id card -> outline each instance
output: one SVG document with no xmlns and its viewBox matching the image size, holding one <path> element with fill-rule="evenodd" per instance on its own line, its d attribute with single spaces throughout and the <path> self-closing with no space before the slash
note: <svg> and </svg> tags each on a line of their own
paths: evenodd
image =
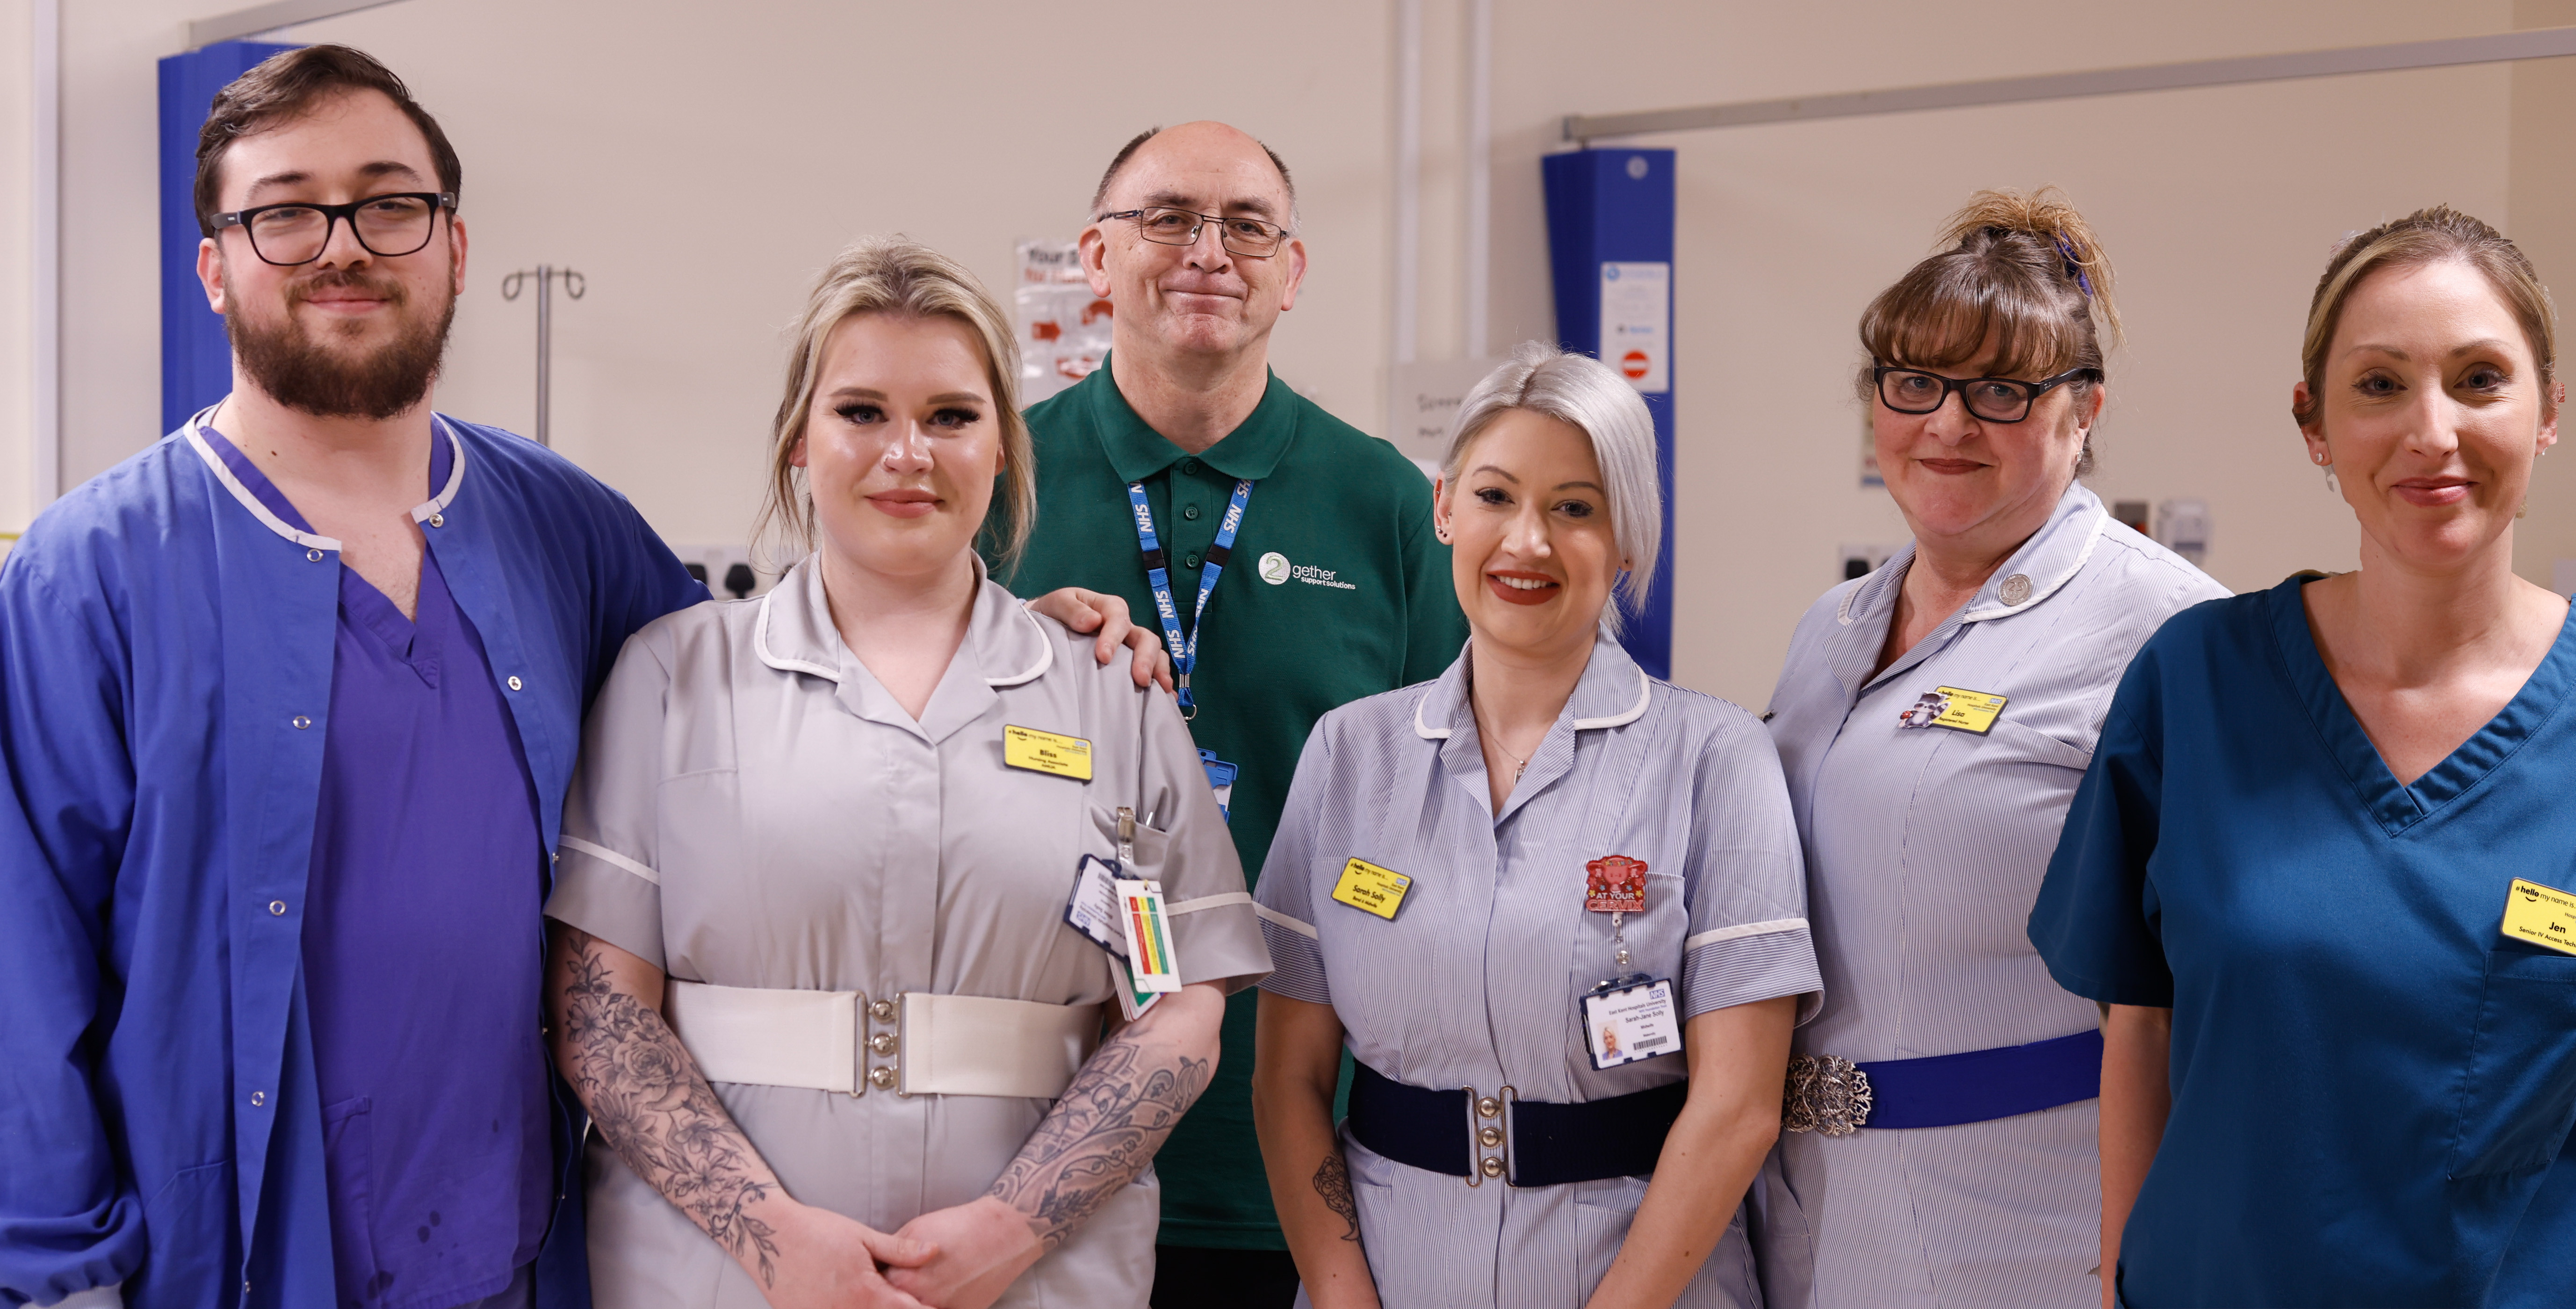
<svg viewBox="0 0 2576 1309">
<path fill-rule="evenodd" d="M 1596 1071 L 1678 1052 L 1682 1049 L 1682 1032 L 1670 979 L 1639 979 L 1607 985 L 1583 996 L 1581 1006 L 1587 1046 Z"/>
<path fill-rule="evenodd" d="M 1114 884 L 1126 948 L 1124 956 L 1136 990 L 1163 994 L 1180 990 L 1181 984 L 1161 890 L 1153 883 L 1121 879 Z"/>
<path fill-rule="evenodd" d="M 1911 727 L 1936 727 L 1980 735 L 1987 734 L 2007 704 L 2010 697 L 1941 685 L 1923 696 L 1899 718 L 1901 725 Z"/>
<path fill-rule="evenodd" d="M 2502 922 L 2503 934 L 2509 938 L 2524 941 L 2564 953 L 2576 954 L 2576 895 L 2518 878 L 2511 882 Z"/>
<path fill-rule="evenodd" d="M 1079 861 L 1076 880 L 1063 915 L 1067 925 L 1111 955 L 1122 959 L 1126 957 L 1125 935 L 1119 924 L 1121 912 L 1115 886 L 1124 871 L 1118 863 L 1085 853 Z"/>
<path fill-rule="evenodd" d="M 1390 921 L 1396 916 L 1410 887 L 1411 877 L 1352 857 L 1347 862 L 1331 896 L 1333 900 Z"/>
<path fill-rule="evenodd" d="M 1006 724 L 1004 732 L 1004 762 L 1008 766 L 1086 782 L 1093 780 L 1092 745 L 1087 739 Z"/>
<path fill-rule="evenodd" d="M 1237 765 L 1220 760 L 1213 750 L 1199 749 L 1198 753 L 1206 776 L 1219 804 L 1221 815 L 1230 823 L 1230 792 L 1239 772 Z"/>
</svg>

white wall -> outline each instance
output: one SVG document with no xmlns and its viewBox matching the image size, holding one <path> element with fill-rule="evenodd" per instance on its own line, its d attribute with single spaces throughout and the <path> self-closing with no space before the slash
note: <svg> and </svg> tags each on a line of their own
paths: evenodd
<svg viewBox="0 0 2576 1309">
<path fill-rule="evenodd" d="M 738 540 L 752 511 L 786 324 L 813 273 L 849 235 L 899 228 L 951 251 L 1007 287 L 1013 238 L 1073 231 L 1106 155 L 1144 124 L 1219 116 L 1269 139 L 1297 170 L 1315 270 L 1277 339 L 1281 374 L 1362 428 L 1383 424 L 1389 304 L 1392 0 L 1322 0 L 1252 29 L 1157 5 L 925 7 L 766 0 L 723 7 L 490 0 L 412 0 L 283 34 L 361 44 L 403 71 L 464 153 L 473 264 L 441 407 L 524 430 L 530 419 L 532 308 L 500 300 L 501 275 L 544 259 L 589 273 L 590 297 L 557 306 L 556 444 L 628 493 L 672 540 Z M 1766 699 L 1791 622 L 1836 576 L 1836 543 L 1903 539 L 1884 494 L 1858 488 L 1853 325 L 1865 301 L 1923 254 L 1940 220 L 1978 186 L 2063 183 L 2100 229 L 2120 271 L 2132 348 L 2117 357 L 2095 486 L 2108 499 L 2200 495 L 2216 510 L 2212 572 L 2237 589 L 2267 586 L 2296 567 L 2350 567 L 2354 529 L 2299 452 L 2284 412 L 2307 295 L 2336 236 L 2442 199 L 2512 226 L 2522 205 L 2542 272 L 2575 284 L 2576 196 L 2542 182 L 2573 170 L 2560 132 L 2576 83 L 2558 61 L 1671 135 L 1682 168 L 1677 332 L 1679 680 L 1757 706 Z M 2299 0 L 2066 6 L 2031 0 L 1755 4 L 1740 0 L 1496 0 L 1494 345 L 1551 331 L 1537 156 L 1555 148 L 1562 115 L 2467 34 L 2567 21 L 2565 0 Z M 183 25 L 234 0 L 86 0 L 66 12 L 66 477 L 88 476 L 158 436 L 153 59 L 178 49 Z M 1461 351 L 1463 0 L 1426 0 L 1423 358 Z M 2527 576 L 2576 551 L 2576 474 L 2547 464 L 2525 539 Z M 0 104 L 0 317 L 8 311 L 12 166 L 9 108 Z M 1946 155 L 1927 181 L 1882 182 L 1880 152 L 1929 145 Z M 0 498 L 23 465 L 0 403 Z M 30 0 L 0 0 L 0 66 L 22 68 L 6 25 Z M 0 386 L 24 353 L 0 323 Z"/>
<path fill-rule="evenodd" d="M 0 0 L 0 68 L 9 72 L 0 78 L 0 533 L 14 533 L 31 517 L 31 436 L 34 425 L 34 172 L 33 26 L 35 17 L 33 0 Z M 6 536 L 0 536 L 0 554 L 5 554 Z"/>
</svg>

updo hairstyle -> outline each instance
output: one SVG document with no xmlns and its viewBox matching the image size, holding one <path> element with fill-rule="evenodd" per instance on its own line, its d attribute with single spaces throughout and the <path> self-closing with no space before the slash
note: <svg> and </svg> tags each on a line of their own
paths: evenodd
<svg viewBox="0 0 2576 1309">
<path fill-rule="evenodd" d="M 1991 374 L 2036 380 L 2079 368 L 2105 369 L 2104 338 L 2115 346 L 2122 339 L 2111 266 L 2093 230 L 2060 189 L 2051 185 L 2032 192 L 1981 190 L 1949 221 L 1939 242 L 1948 247 L 1918 263 L 1870 304 L 1859 322 L 1859 336 L 1869 359 L 1856 378 L 1857 395 L 1874 403 L 1873 365 L 1897 365 L 1947 373 L 1994 349 Z M 2089 431 L 2075 473 L 2088 474 L 2094 463 Z M 2080 403 L 2096 384 L 2079 381 L 2063 388 Z"/>
<path fill-rule="evenodd" d="M 1634 386 L 1602 361 L 1537 341 L 1526 341 L 1468 393 L 1452 423 L 1442 464 L 1444 494 L 1454 497 L 1470 446 L 1476 438 L 1507 413 L 1522 409 L 1568 424 L 1587 438 L 1603 477 L 1603 494 L 1615 544 L 1629 565 L 1614 584 L 1614 603 L 1605 605 L 1600 625 L 1615 639 L 1622 630 L 1620 599 L 1641 610 L 1650 591 L 1661 548 L 1662 506 L 1657 447 L 1652 415 Z"/>
<path fill-rule="evenodd" d="M 2509 239 L 2479 219 L 2441 203 L 2340 241 L 2314 293 L 2303 343 L 2301 373 L 2307 385 L 2307 404 L 2294 406 L 2293 417 L 2303 430 L 2313 427 L 2320 417 L 2326 357 L 2346 303 L 2355 287 L 2371 273 L 2384 269 L 2416 268 L 2454 259 L 2479 271 L 2513 312 L 2535 357 L 2541 388 L 2543 422 L 2556 415 L 2554 307 L 2532 264 Z"/>
<path fill-rule="evenodd" d="M 1016 561 L 1033 529 L 1036 507 L 1033 445 L 1018 400 L 1019 357 L 1013 321 L 974 274 L 961 263 L 906 236 L 865 236 L 844 249 L 820 276 L 797 323 L 781 401 L 774 417 L 769 485 L 752 536 L 757 543 L 775 531 L 800 550 L 810 551 L 815 545 L 814 510 L 804 471 L 790 461 L 806 430 L 826 346 L 833 329 L 849 317 L 880 312 L 922 320 L 945 318 L 963 323 L 982 346 L 1005 466 L 979 539 L 991 549 L 1005 573 Z"/>
</svg>

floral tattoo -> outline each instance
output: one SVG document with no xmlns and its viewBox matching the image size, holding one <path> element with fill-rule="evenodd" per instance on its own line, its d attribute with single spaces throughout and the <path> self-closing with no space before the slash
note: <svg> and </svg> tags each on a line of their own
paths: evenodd
<svg viewBox="0 0 2576 1309">
<path fill-rule="evenodd" d="M 744 1210 L 780 1190 L 775 1179 L 659 1013 L 613 985 L 595 937 L 570 927 L 564 928 L 570 978 L 562 993 L 563 1050 L 559 1060 L 604 1137 L 626 1164 L 737 1258 L 754 1258 L 764 1285 L 775 1285 L 775 1231 Z"/>
<path fill-rule="evenodd" d="M 1328 1150 L 1313 1179 L 1313 1186 L 1329 1208 L 1345 1220 L 1346 1230 L 1341 1239 L 1356 1242 L 1360 1236 L 1354 1197 L 1345 1159 L 1341 1151 L 1337 1148 Z"/>
<path fill-rule="evenodd" d="M 1212 1076 L 1211 1061 L 1150 1050 L 1132 1025 L 1118 1034 L 1093 1055 L 988 1193 L 1026 1215 L 1046 1251 L 1055 1250 L 1120 1188 L 1132 1183 Z"/>
</svg>

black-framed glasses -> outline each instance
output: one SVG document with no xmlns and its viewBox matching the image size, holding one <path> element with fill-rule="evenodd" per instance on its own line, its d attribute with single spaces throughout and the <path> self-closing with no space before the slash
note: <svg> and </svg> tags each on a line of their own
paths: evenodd
<svg viewBox="0 0 2576 1309">
<path fill-rule="evenodd" d="M 1880 401 L 1895 412 L 1918 415 L 1934 413 L 1945 404 L 1951 391 L 1959 392 L 1969 413 L 1983 421 L 2007 424 L 2025 420 L 2038 397 L 2055 388 L 2075 381 L 2099 381 L 2104 374 L 2098 367 L 2079 367 L 2033 383 L 2006 378 L 1956 379 L 1918 369 L 1881 365 L 1874 367 L 1873 378 Z"/>
<path fill-rule="evenodd" d="M 212 216 L 211 223 L 218 231 L 238 225 L 248 236 L 255 254 L 268 264 L 290 267 L 312 262 L 327 248 L 335 226 L 345 219 L 362 247 L 380 258 L 400 257 L 423 250 L 434 234 L 436 214 L 442 209 L 453 212 L 457 198 L 451 193 L 388 193 L 343 204 L 296 202 L 258 206 Z"/>
<path fill-rule="evenodd" d="M 1201 214 L 1177 207 L 1157 206 L 1098 215 L 1098 221 L 1133 219 L 1143 240 L 1180 247 L 1195 244 L 1205 223 L 1217 223 L 1222 247 L 1238 257 L 1267 258 L 1277 253 L 1289 235 L 1284 227 L 1258 219 Z"/>
</svg>

